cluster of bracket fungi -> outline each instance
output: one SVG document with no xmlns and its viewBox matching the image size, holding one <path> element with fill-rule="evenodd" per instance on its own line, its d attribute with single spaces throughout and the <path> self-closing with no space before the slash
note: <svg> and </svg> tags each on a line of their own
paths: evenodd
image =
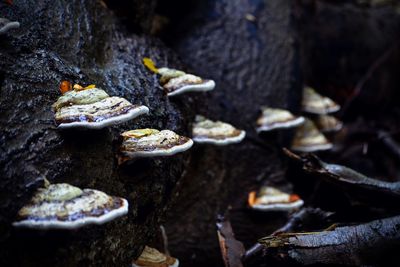
<svg viewBox="0 0 400 267">
<path fill-rule="evenodd" d="M 66 183 L 51 184 L 45 179 L 45 184 L 19 212 L 13 226 L 17 227 L 35 229 L 75 229 L 92 224 L 102 224 L 115 219 L 128 213 L 128 201 L 122 197 L 110 196 L 103 192 L 93 189 L 82 189 Z M 72 85 L 69 81 L 62 81 L 60 85 L 61 95 L 52 106 L 56 125 L 61 130 L 96 130 L 130 121 L 142 115 L 148 114 L 150 111 L 148 107 L 130 101 L 122 97 L 108 95 L 106 91 L 93 85 L 83 86 L 76 84 Z M 117 156 L 119 165 L 132 161 L 138 158 L 171 156 L 185 151 L 191 148 L 194 143 L 219 145 L 226 145 L 241 142 L 245 136 L 245 131 L 237 129 L 228 123 L 218 121 L 214 122 L 202 116 L 198 115 L 194 124 L 192 138 L 182 136 L 168 129 L 134 129 L 121 133 L 122 141 Z M 188 92 L 203 92 L 213 90 L 215 86 L 215 82 L 179 70 L 167 68 L 156 68 L 151 59 L 146 58 L 142 61 L 147 68 L 158 75 L 160 84 L 168 97 L 176 96 Z M 146 246 L 139 258 L 132 262 L 132 266 L 165 266 L 176 267 L 180 264 L 178 260 L 162 253 L 155 249 Z"/>
<path fill-rule="evenodd" d="M 312 87 L 306 86 L 303 89 L 302 111 L 304 115 L 295 115 L 287 110 L 277 108 L 263 107 L 261 111 L 261 115 L 256 122 L 257 126 L 256 130 L 259 133 L 292 128 L 296 128 L 295 134 L 290 149 L 301 152 L 313 152 L 332 149 L 333 145 L 324 135 L 323 132 L 333 132 L 341 130 L 342 124 L 338 119 L 328 114 L 336 112 L 340 109 L 339 105 L 329 98 L 318 94 Z M 248 203 L 251 208 L 255 210 L 266 211 L 280 211 L 284 210 L 289 211 L 297 209 L 303 205 L 303 201 L 295 194 L 290 194 L 280 191 L 279 189 L 267 186 L 263 186 L 259 190 L 250 192 L 248 196 Z"/>
<path fill-rule="evenodd" d="M 128 213 L 128 201 L 124 198 L 112 196 L 94 189 L 82 189 L 65 183 L 51 184 L 46 180 L 44 187 L 39 189 L 28 204 L 21 208 L 14 226 L 35 229 L 74 229 L 92 224 L 103 224 Z M 62 81 L 60 85 L 61 96 L 52 106 L 57 126 L 60 130 L 67 129 L 84 129 L 95 130 L 127 122 L 151 112 L 148 107 L 130 101 L 122 97 L 108 95 L 106 91 L 93 85 L 83 86 L 76 84 L 72 85 L 69 81 Z M 197 115 L 193 124 L 192 137 L 182 136 L 168 129 L 134 129 L 121 133 L 122 141 L 117 156 L 119 165 L 139 158 L 172 156 L 190 149 L 194 143 L 220 146 L 242 142 L 246 133 L 228 123 L 220 121 L 213 121 L 201 115 Z M 301 115 L 296 116 L 287 110 L 268 107 L 262 108 L 262 113 L 256 123 L 258 133 L 290 128 L 297 128 L 292 145 L 293 150 L 307 152 L 330 149 L 332 145 L 321 132 L 336 131 L 341 128 L 341 123 L 333 117 L 326 114 L 337 111 L 340 107 L 330 99 L 322 96 L 309 87 L 304 87 L 302 108 L 305 114 L 312 114 L 312 120 Z M 177 70 L 165 67 L 157 68 L 151 59 L 144 58 L 143 63 L 151 71 L 158 75 L 160 85 L 168 98 L 189 92 L 203 92 L 213 90 L 216 82 Z M 249 192 L 248 203 L 251 209 L 265 212 L 272 211 L 288 211 L 297 209 L 304 204 L 297 194 L 289 194 L 271 186 L 262 186 L 258 192 Z M 146 246 L 139 258 L 132 262 L 132 266 L 179 266 L 179 261 L 152 248 Z M 13 24 L 8 28 L 16 26 Z"/>
</svg>

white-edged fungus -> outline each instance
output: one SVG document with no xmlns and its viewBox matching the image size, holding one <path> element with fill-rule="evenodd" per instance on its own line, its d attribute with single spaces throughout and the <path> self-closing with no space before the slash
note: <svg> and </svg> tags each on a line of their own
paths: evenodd
<svg viewBox="0 0 400 267">
<path fill-rule="evenodd" d="M 299 196 L 295 194 L 288 194 L 281 191 L 273 187 L 265 186 L 260 189 L 258 193 L 255 191 L 250 192 L 248 198 L 248 203 L 251 208 L 256 210 L 265 211 L 288 211 L 299 208 L 305 203 L 301 200 Z"/>
<path fill-rule="evenodd" d="M 246 134 L 244 130 L 237 129 L 230 124 L 219 121 L 212 121 L 202 116 L 197 115 L 195 119 L 195 123 L 193 125 L 193 138 L 194 142 L 199 143 L 205 143 L 217 145 L 226 145 L 234 143 L 238 143 L 242 141 Z"/>
<path fill-rule="evenodd" d="M 164 254 L 160 252 L 156 249 L 146 246 L 145 247 L 141 254 L 137 259 L 133 261 L 131 266 L 134 267 L 178 267 L 179 265 L 179 260 L 170 256 Z"/>
<path fill-rule="evenodd" d="M 297 128 L 295 136 L 293 140 L 291 148 L 294 150 L 302 152 L 313 152 L 323 150 L 330 150 L 333 146 L 326 138 L 317 128 L 314 123 L 310 120 L 306 118 L 304 124 Z"/>
<path fill-rule="evenodd" d="M 181 94 L 185 92 L 204 91 L 209 91 L 215 89 L 215 82 L 212 80 L 204 80 L 197 76 L 190 74 L 186 74 L 185 72 L 177 70 L 164 67 L 159 69 L 157 73 L 161 75 L 160 82 L 166 92 L 168 96 L 172 96 Z"/>
<path fill-rule="evenodd" d="M 331 99 L 327 97 L 325 97 L 317 93 L 313 88 L 306 86 L 303 90 L 303 94 L 302 107 L 303 111 L 310 113 L 323 115 L 335 112 L 339 110 L 340 110 L 340 106 Z"/>
<path fill-rule="evenodd" d="M 316 118 L 315 123 L 319 129 L 323 132 L 334 132 L 339 131 L 341 130 L 343 126 L 343 122 L 336 118 L 336 117 L 328 115 L 320 115 Z"/>
<path fill-rule="evenodd" d="M 266 107 L 262 109 L 262 115 L 258 118 L 257 123 L 257 132 L 271 131 L 275 129 L 279 129 L 296 127 L 304 123 L 304 117 L 300 116 L 295 116 L 290 112 L 286 110 L 282 109 L 270 108 Z"/>
<path fill-rule="evenodd" d="M 0 18 L 0 35 L 4 34 L 9 31 L 9 30 L 18 28 L 20 27 L 20 23 L 16 21 L 11 21 L 5 18 Z"/>
<path fill-rule="evenodd" d="M 120 148 L 120 154 L 119 161 L 121 163 L 132 158 L 165 156 L 170 156 L 187 150 L 193 146 L 193 142 L 190 138 L 176 134 L 175 132 L 168 130 L 164 130 L 160 131 L 155 129 L 137 129 L 122 133 L 123 142 Z"/>
<path fill-rule="evenodd" d="M 87 94 L 87 98 L 76 98 L 72 97 L 67 100 L 57 101 L 55 105 L 60 105 L 63 106 L 57 109 L 55 116 L 56 124 L 57 122 L 59 128 L 77 128 L 100 129 L 105 127 L 122 123 L 135 118 L 143 114 L 147 114 L 149 111 L 148 107 L 140 105 L 134 105 L 124 98 L 120 97 L 110 97 L 104 98 L 96 102 L 92 102 L 101 98 L 99 95 L 94 96 L 90 94 L 90 90 L 80 91 L 79 93 Z M 64 106 L 63 105 L 69 101 L 74 101 L 74 103 L 80 102 L 84 102 L 87 104 L 75 104 Z"/>
<path fill-rule="evenodd" d="M 18 213 L 18 219 L 12 226 L 19 227 L 41 229 L 76 229 L 91 224 L 102 224 L 124 215 L 128 212 L 128 203 L 126 199 L 110 196 L 100 191 L 92 189 L 83 189 L 63 183 L 58 184 L 52 184 L 48 185 L 44 188 L 40 188 L 31 200 L 29 204 L 23 207 Z"/>
</svg>

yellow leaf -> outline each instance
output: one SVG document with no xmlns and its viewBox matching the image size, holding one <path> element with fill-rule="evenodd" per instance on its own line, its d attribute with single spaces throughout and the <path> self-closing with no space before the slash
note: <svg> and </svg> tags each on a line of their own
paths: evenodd
<svg viewBox="0 0 400 267">
<path fill-rule="evenodd" d="M 95 84 L 91 84 L 83 88 L 83 90 L 96 88 L 96 85 Z"/>
<path fill-rule="evenodd" d="M 155 66 L 154 62 L 149 58 L 145 57 L 144 59 L 143 57 L 143 64 L 151 71 L 155 73 L 158 73 L 158 69 Z"/>
</svg>

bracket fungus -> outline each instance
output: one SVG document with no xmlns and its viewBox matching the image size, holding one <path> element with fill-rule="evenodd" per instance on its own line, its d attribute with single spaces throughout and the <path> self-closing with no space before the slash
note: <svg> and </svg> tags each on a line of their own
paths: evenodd
<svg viewBox="0 0 400 267">
<path fill-rule="evenodd" d="M 160 131 L 155 129 L 137 129 L 122 133 L 123 142 L 120 148 L 119 162 L 120 164 L 131 158 L 149 157 L 166 156 L 170 156 L 187 150 L 193 146 L 193 142 L 190 138 L 176 134 L 175 132 L 168 130 L 164 130 Z"/>
<path fill-rule="evenodd" d="M 9 30 L 18 28 L 20 27 L 20 23 L 16 21 L 11 21 L 5 18 L 0 18 L 0 35 L 7 33 Z"/>
<path fill-rule="evenodd" d="M 340 120 L 333 116 L 327 115 L 320 115 L 316 118 L 315 123 L 319 129 L 323 132 L 336 132 L 341 130 L 343 126 L 343 124 Z"/>
<path fill-rule="evenodd" d="M 74 90 L 67 90 L 71 86 L 63 82 L 60 86 L 61 92 L 66 91 L 52 106 L 55 112 L 55 119 L 59 128 L 79 128 L 100 129 L 109 126 L 118 124 L 135 118 L 143 114 L 147 114 L 149 111 L 148 107 L 141 105 L 134 105 L 132 104 L 124 98 L 118 97 L 111 97 L 103 90 L 97 88 L 93 85 L 84 88 L 78 86 L 74 86 Z"/>
<path fill-rule="evenodd" d="M 197 115 L 193 127 L 193 140 L 197 143 L 205 143 L 217 145 L 226 145 L 234 143 L 238 143 L 242 141 L 246 134 L 244 130 L 237 129 L 230 124 L 219 121 L 212 121 L 200 115 Z"/>
<path fill-rule="evenodd" d="M 134 267 L 178 267 L 179 265 L 179 260 L 170 256 L 166 255 L 162 253 L 156 249 L 146 246 L 145 247 L 141 254 L 137 259 L 133 261 L 131 266 Z"/>
<path fill-rule="evenodd" d="M 258 193 L 254 191 L 250 192 L 248 196 L 248 203 L 251 208 L 255 210 L 266 211 L 290 211 L 296 209 L 300 207 L 305 203 L 301 200 L 299 196 L 295 194 L 288 194 L 281 191 L 273 187 L 265 186 L 260 189 Z"/>
<path fill-rule="evenodd" d="M 300 116 L 295 116 L 290 112 L 286 110 L 282 109 L 270 108 L 266 107 L 262 109 L 262 115 L 258 118 L 257 123 L 257 132 L 271 131 L 275 129 L 289 128 L 296 127 L 304 123 L 304 117 Z"/>
<path fill-rule="evenodd" d="M 151 71 L 160 75 L 160 83 L 164 89 L 168 96 L 172 96 L 181 94 L 187 92 L 203 92 L 213 90 L 215 87 L 215 82 L 212 80 L 203 79 L 200 77 L 190 74 L 188 74 L 182 71 L 165 67 L 160 68 L 156 68 L 154 62 L 148 58 L 144 58 L 143 61 L 144 65 Z"/>
<path fill-rule="evenodd" d="M 31 200 L 29 204 L 23 207 L 18 213 L 18 219 L 12 226 L 37 229 L 74 229 L 91 224 L 102 224 L 124 215 L 128 212 L 128 203 L 126 199 L 110 196 L 100 191 L 92 189 L 83 189 L 64 183 L 58 184 L 48 184 L 44 188 L 40 188 Z"/>
<path fill-rule="evenodd" d="M 306 118 L 304 124 L 299 127 L 296 132 L 294 139 L 293 138 L 291 149 L 302 152 L 312 152 L 331 149 L 333 146 L 321 132 L 320 132 L 312 121 Z"/>
<path fill-rule="evenodd" d="M 331 113 L 336 112 L 340 110 L 340 106 L 331 99 L 327 97 L 323 96 L 316 92 L 313 88 L 306 86 L 303 90 L 303 94 L 302 107 L 303 111 L 310 113 L 323 115 Z"/>
</svg>

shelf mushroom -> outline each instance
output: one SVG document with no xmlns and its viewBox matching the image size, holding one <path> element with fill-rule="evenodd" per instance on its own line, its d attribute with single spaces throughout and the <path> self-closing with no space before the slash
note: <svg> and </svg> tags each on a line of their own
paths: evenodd
<svg viewBox="0 0 400 267">
<path fill-rule="evenodd" d="M 193 145 L 193 141 L 189 137 L 181 136 L 170 130 L 164 130 L 160 131 L 155 129 L 137 129 L 122 133 L 123 141 L 120 149 L 119 162 L 120 164 L 130 159 L 144 157 L 170 156 L 188 150 Z"/>
<path fill-rule="evenodd" d="M 137 259 L 133 261 L 131 266 L 134 267 L 178 267 L 179 265 L 179 260 L 173 257 L 166 255 L 162 253 L 156 249 L 146 246 L 145 247 L 138 259 Z"/>
<path fill-rule="evenodd" d="M 40 188 L 31 200 L 29 204 L 23 207 L 18 213 L 18 220 L 12 225 L 18 227 L 38 229 L 73 229 L 92 224 L 102 224 L 124 215 L 128 212 L 128 203 L 126 199 L 110 196 L 100 191 L 92 189 L 83 189 L 64 183 L 57 184 L 47 184 L 44 188 Z"/>
<path fill-rule="evenodd" d="M 60 90 L 65 93 L 52 105 L 55 112 L 55 120 L 59 128 L 79 128 L 100 129 L 109 126 L 119 124 L 137 117 L 143 114 L 147 114 L 149 111 L 148 107 L 141 105 L 133 105 L 123 97 L 110 97 L 105 91 L 92 86 L 84 88 L 78 86 L 73 90 L 69 90 L 67 84 L 61 83 Z"/>
<path fill-rule="evenodd" d="M 251 208 L 255 210 L 266 211 L 290 211 L 296 209 L 300 207 L 305 203 L 301 200 L 299 196 L 295 194 L 288 194 L 281 191 L 273 187 L 267 186 L 263 186 L 265 187 L 261 187 L 258 193 L 255 191 L 250 192 L 248 198 L 248 203 Z"/>
<path fill-rule="evenodd" d="M 152 71 L 160 75 L 160 83 L 168 96 L 173 96 L 181 94 L 187 92 L 203 92 L 213 90 L 215 87 L 215 83 L 213 80 L 209 80 L 190 74 L 188 74 L 182 71 L 165 67 L 160 68 L 156 68 L 153 61 L 148 58 L 146 58 L 143 60 L 146 67 Z"/>
<path fill-rule="evenodd" d="M 302 107 L 303 111 L 310 113 L 323 115 L 335 112 L 339 110 L 340 110 L 340 106 L 331 99 L 327 97 L 321 95 L 316 92 L 313 88 L 306 86 L 303 90 L 303 94 Z"/>
<path fill-rule="evenodd" d="M 5 18 L 0 18 L 0 35 L 7 33 L 9 30 L 18 28 L 20 27 L 20 23 L 16 21 L 11 21 Z"/>
<path fill-rule="evenodd" d="M 226 145 L 240 142 L 244 139 L 246 132 L 242 130 L 237 129 L 230 124 L 224 122 L 218 121 L 212 121 L 200 115 L 197 115 L 193 127 L 193 138 L 194 142 L 199 143 L 205 143 L 217 145 Z"/>
<path fill-rule="evenodd" d="M 341 130 L 343 126 L 343 124 L 340 120 L 333 116 L 327 115 L 320 115 L 316 118 L 315 123 L 319 129 L 323 132 L 336 132 Z"/>
<path fill-rule="evenodd" d="M 317 128 L 314 123 L 310 120 L 306 118 L 304 124 L 299 127 L 296 131 L 295 137 L 294 137 L 291 148 L 294 150 L 302 152 L 313 152 L 323 150 L 330 150 L 333 146 L 326 138 Z"/>
<path fill-rule="evenodd" d="M 257 123 L 257 132 L 261 132 L 270 131 L 277 129 L 289 128 L 296 127 L 304 123 L 304 117 L 300 116 L 295 116 L 290 112 L 286 110 L 266 107 L 262 109 L 262 115 L 258 118 Z"/>
</svg>

